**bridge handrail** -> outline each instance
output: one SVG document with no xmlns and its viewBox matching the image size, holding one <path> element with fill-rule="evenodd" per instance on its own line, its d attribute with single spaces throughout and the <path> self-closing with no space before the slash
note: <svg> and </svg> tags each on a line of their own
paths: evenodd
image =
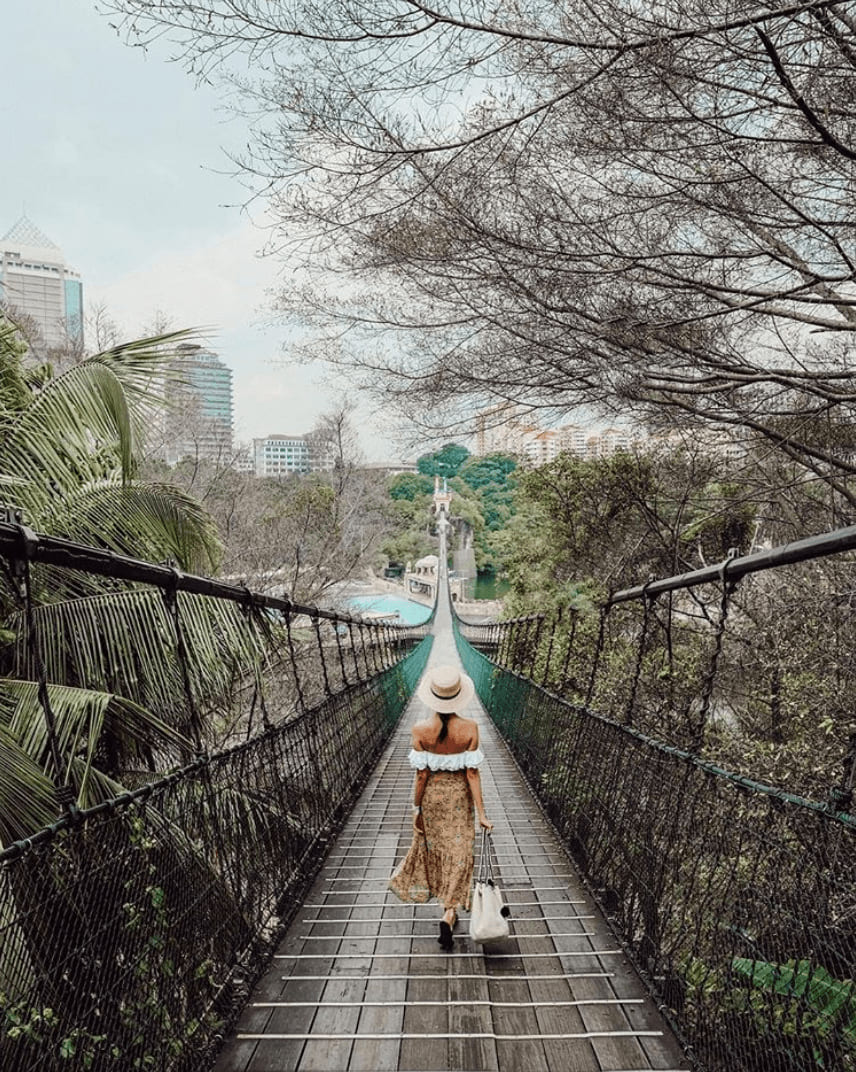
<svg viewBox="0 0 856 1072">
<path fill-rule="evenodd" d="M 491 718 L 511 748 L 529 784 L 616 929 L 621 942 L 686 1047 L 712 1071 L 767 1069 L 770 1055 L 779 1068 L 851 1068 L 856 1042 L 849 1018 L 856 1009 L 852 1001 L 853 938 L 841 902 L 848 901 L 854 875 L 856 816 L 838 809 L 835 798 L 824 804 L 747 778 L 577 704 L 501 664 L 466 640 L 461 619 L 453 621 L 459 653 Z"/>
<path fill-rule="evenodd" d="M 150 781 L 77 808 L 73 785 L 56 788 L 61 818 L 0 850 L 0 1068 L 48 1071 L 73 1054 L 75 1067 L 155 1067 L 176 1072 L 202 1067 L 245 1002 L 247 987 L 262 970 L 284 925 L 292 917 L 321 861 L 330 835 L 341 825 L 420 677 L 431 645 L 428 625 L 394 625 L 308 605 L 30 530 L 24 525 L 0 520 L 0 556 L 29 630 L 21 634 L 49 734 L 56 738 L 49 702 L 52 683 L 39 652 L 29 572 L 43 567 L 124 580 L 133 598 L 141 591 L 164 616 L 174 693 L 195 717 L 209 698 L 193 689 L 189 669 L 210 670 L 211 659 L 195 662 L 181 618 L 197 603 L 235 626 L 221 636 L 233 644 L 245 633 L 259 642 L 227 684 L 241 721 L 229 721 L 210 754 L 197 734 L 194 759 L 189 744 L 175 750 L 180 766 L 172 770 L 172 752 L 157 755 L 160 772 Z M 279 708 L 272 722 L 267 707 L 274 687 Z M 251 736 L 256 708 L 265 728 Z M 150 773 L 133 767 L 131 784 Z M 230 746 L 237 727 L 248 738 Z"/>
<path fill-rule="evenodd" d="M 275 610 L 292 615 L 301 614 L 316 618 L 374 626 L 381 624 L 360 615 L 330 610 L 255 591 L 206 576 L 187 573 L 167 564 L 156 564 L 112 551 L 41 533 L 37 533 L 22 524 L 0 522 L 0 558 L 25 558 L 30 561 L 122 580 L 147 584 L 158 588 L 214 597 L 245 605 Z M 386 626 L 397 629 L 423 628 L 385 621 Z"/>
<path fill-rule="evenodd" d="M 605 608 L 616 604 L 645 598 L 652 599 L 666 592 L 722 581 L 726 577 L 732 583 L 749 574 L 856 549 L 856 525 L 820 534 L 740 557 L 730 556 L 713 565 L 665 578 L 658 579 L 611 593 L 600 605 Z M 545 619 L 544 612 L 499 620 L 503 625 L 522 624 Z M 471 622 L 456 614 L 463 625 L 477 628 L 489 623 Z"/>
<path fill-rule="evenodd" d="M 720 563 L 667 578 L 656 580 L 612 593 L 604 603 L 608 605 L 644 598 L 653 598 L 668 591 L 693 587 L 722 580 L 727 574 L 728 581 L 735 581 L 751 573 L 807 561 L 817 558 L 856 549 L 856 525 L 795 541 L 762 551 L 739 557 L 727 557 Z"/>
</svg>

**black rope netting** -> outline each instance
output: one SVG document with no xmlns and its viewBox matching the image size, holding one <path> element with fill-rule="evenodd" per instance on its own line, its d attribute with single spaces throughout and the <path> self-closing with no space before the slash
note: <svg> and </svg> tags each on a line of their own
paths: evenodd
<svg viewBox="0 0 856 1072">
<path fill-rule="evenodd" d="M 72 678 L 87 667 L 91 680 L 75 682 L 81 687 L 116 689 L 131 673 L 155 712 L 173 702 L 194 746 L 172 773 L 154 778 L 141 770 L 124 772 L 127 790 L 89 807 L 76 807 L 84 788 L 75 783 L 59 821 L 0 851 L 0 1069 L 11 1072 L 77 1068 L 99 1070 L 188 1070 L 203 1067 L 239 1011 L 324 856 L 328 840 L 348 813 L 423 671 L 430 644 L 426 627 L 395 628 L 237 591 L 232 595 L 201 594 L 202 580 L 140 562 L 129 568 L 107 556 L 96 568 L 111 569 L 152 630 L 159 630 L 170 665 L 148 666 L 138 650 L 116 651 L 112 663 L 72 657 L 48 636 L 35 605 L 16 660 L 17 670 L 32 671 L 46 697 L 61 670 Z M 39 559 L 53 555 L 54 542 L 39 537 L 26 562 L 34 593 L 39 591 Z M 210 755 L 204 751 L 216 727 L 221 740 L 240 742 Z M 53 768 L 75 780 L 77 765 L 60 761 L 58 740 Z M 89 549 L 77 549 L 75 568 L 94 566 Z M 9 559 L 21 552 L 19 540 L 9 540 Z M 162 769 L 170 755 L 148 757 Z M 206 647 L 194 646 L 191 637 L 206 635 Z M 244 645 L 228 659 L 230 641 Z"/>
<path fill-rule="evenodd" d="M 749 570 L 746 559 L 729 559 L 692 586 L 651 581 L 588 611 L 580 608 L 553 615 L 542 629 L 549 638 L 532 658 L 529 619 L 479 625 L 456 621 L 459 651 L 484 703 L 564 842 L 699 1068 L 713 1072 L 855 1072 L 856 1063 L 856 818 L 852 813 L 856 754 L 856 725 L 832 740 L 825 759 L 818 749 L 786 792 L 711 759 L 738 741 L 786 771 L 787 740 L 771 751 L 774 717 L 785 737 L 811 718 L 812 741 L 826 738 L 813 724 L 847 727 L 856 672 L 856 624 L 852 619 L 853 563 L 826 564 L 823 582 L 810 567 L 788 565 L 790 572 Z M 856 542 L 856 529 L 846 530 L 848 548 Z"/>
</svg>

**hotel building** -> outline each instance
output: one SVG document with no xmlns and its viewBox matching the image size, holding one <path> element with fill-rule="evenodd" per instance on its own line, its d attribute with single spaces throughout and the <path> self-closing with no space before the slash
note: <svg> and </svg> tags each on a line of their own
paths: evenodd
<svg viewBox="0 0 856 1072">
<path fill-rule="evenodd" d="M 22 325 L 37 356 L 47 356 L 47 351 L 71 348 L 83 352 L 83 288 L 79 274 L 69 267 L 60 248 L 26 217 L 22 216 L 0 240 L 0 306 L 14 321 L 18 315 L 27 321 Z M 30 325 L 35 329 L 34 335 L 27 330 Z"/>
</svg>

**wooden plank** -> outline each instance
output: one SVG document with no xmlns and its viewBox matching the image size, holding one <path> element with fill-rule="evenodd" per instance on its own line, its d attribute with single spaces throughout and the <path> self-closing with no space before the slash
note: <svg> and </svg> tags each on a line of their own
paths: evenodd
<svg viewBox="0 0 856 1072">
<path fill-rule="evenodd" d="M 365 1001 L 389 1002 L 394 1004 L 362 1009 L 357 1028 L 359 1034 L 371 1035 L 381 1033 L 391 1035 L 389 1040 L 366 1039 L 356 1041 L 353 1046 L 349 1068 L 361 1072 L 379 1072 L 386 1069 L 397 1069 L 399 1065 L 400 1036 L 404 1023 L 404 1006 L 407 990 L 407 979 L 378 979 L 369 977 L 365 991 Z M 397 936 L 393 941 L 388 940 L 383 943 L 384 951 L 401 953 L 401 962 L 390 962 L 396 966 L 383 974 L 404 973 L 409 961 L 410 938 Z M 397 934 L 401 928 L 398 922 L 388 922 L 385 911 L 379 926 L 380 935 Z"/>
<path fill-rule="evenodd" d="M 318 1038 L 307 1040 L 298 1067 L 301 1072 L 327 1072 L 331 1069 L 348 1069 L 352 1045 L 351 1040 L 341 1040 Z M 322 1002 L 336 1003 L 361 1000 L 365 991 L 365 979 L 359 977 L 368 973 L 372 962 L 366 957 L 363 961 L 348 961 L 347 976 L 337 979 L 337 971 L 340 975 L 345 970 L 338 966 L 323 989 Z M 311 1030 L 314 1035 L 341 1035 L 353 1033 L 356 1029 L 360 1010 L 332 1004 L 326 1008 L 323 1004 L 318 1007 L 311 1024 Z M 347 948 L 347 940 L 341 944 Z"/>
<path fill-rule="evenodd" d="M 413 1004 L 418 1001 L 445 1001 L 448 997 L 447 969 L 446 958 L 420 958 L 416 955 L 411 957 L 407 968 L 411 976 L 408 982 L 406 995 L 407 1003 L 402 1024 L 402 1032 L 413 1034 L 448 1032 L 448 1010 L 441 1007 L 421 1007 Z M 398 1069 L 402 1072 L 449 1072 L 448 1041 L 444 1039 L 404 1039 L 401 1043 Z"/>
<path fill-rule="evenodd" d="M 227 1041 L 218 1055 L 214 1068 L 214 1072 L 246 1072 L 257 1046 L 257 1042 L 241 1040 L 231 1036 Z"/>
<path fill-rule="evenodd" d="M 631 1027 L 638 1030 L 651 1030 L 664 1029 L 664 1035 L 659 1039 L 643 1037 L 638 1040 L 648 1062 L 639 1067 L 658 1070 L 665 1069 L 680 1069 L 688 1067 L 688 1062 L 682 1048 L 657 1010 L 652 1000 L 648 998 L 643 1005 L 630 1007 L 624 1012 Z M 620 973 L 610 982 L 610 990 L 619 997 L 626 997 L 647 994 L 635 973 Z"/>
<path fill-rule="evenodd" d="M 548 1066 L 543 1042 L 538 1038 L 508 1041 L 496 1040 L 497 1067 L 502 1070 L 525 1070 L 529 1072 L 547 1072 Z M 534 1008 L 501 1007 L 493 1010 L 493 1029 L 497 1034 L 536 1036 L 540 1034 Z M 493 978 L 489 988 L 492 997 L 501 992 L 503 1001 L 518 1002 L 530 1002 L 531 998 L 528 983 L 523 980 L 502 980 L 501 991 L 496 990 Z"/>
<path fill-rule="evenodd" d="M 451 1069 L 498 1070 L 499 1064 L 495 1040 L 473 1036 L 496 1030 L 494 1013 L 490 1006 L 471 1004 L 490 1000 L 489 979 L 483 962 L 451 959 L 449 963 L 449 1000 L 468 1003 L 450 1008 L 449 1015 L 449 1030 L 459 1036 L 449 1041 L 449 1060 Z M 470 951 L 477 951 L 479 947 L 470 941 L 467 933 L 468 919 L 461 918 L 455 931 L 455 946 Z"/>
</svg>

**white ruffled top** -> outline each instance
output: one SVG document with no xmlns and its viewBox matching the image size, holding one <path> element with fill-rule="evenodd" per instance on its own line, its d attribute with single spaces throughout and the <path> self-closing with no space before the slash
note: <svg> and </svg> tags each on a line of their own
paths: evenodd
<svg viewBox="0 0 856 1072">
<path fill-rule="evenodd" d="M 428 769 L 432 771 L 458 771 L 467 768 L 477 768 L 484 760 L 484 755 L 480 748 L 475 750 L 449 754 L 440 754 L 412 749 L 409 753 L 409 764 L 416 770 Z"/>
</svg>

